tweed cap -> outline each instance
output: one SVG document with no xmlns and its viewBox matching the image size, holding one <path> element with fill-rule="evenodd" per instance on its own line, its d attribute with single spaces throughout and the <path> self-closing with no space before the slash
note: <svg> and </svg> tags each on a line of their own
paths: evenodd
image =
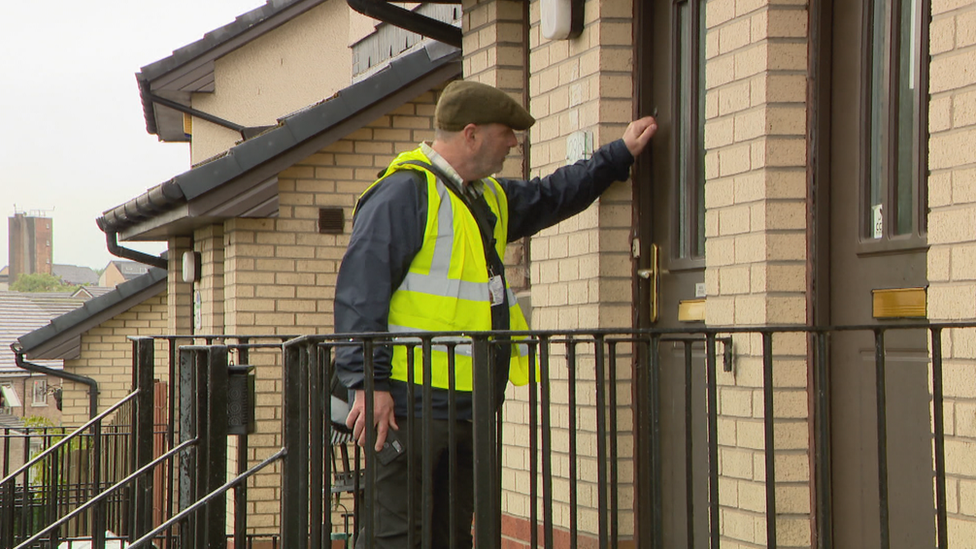
<svg viewBox="0 0 976 549">
<path fill-rule="evenodd" d="M 445 88 L 435 108 L 435 128 L 447 131 L 459 131 L 469 124 L 479 124 L 500 123 L 518 131 L 528 130 L 536 120 L 516 101 L 504 92 L 491 86 L 471 81 L 454 81 Z"/>
</svg>

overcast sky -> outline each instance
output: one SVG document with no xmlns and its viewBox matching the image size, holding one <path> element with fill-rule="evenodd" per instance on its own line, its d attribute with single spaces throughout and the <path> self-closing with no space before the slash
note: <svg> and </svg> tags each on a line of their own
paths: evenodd
<svg viewBox="0 0 976 549">
<path fill-rule="evenodd" d="M 162 143 L 147 133 L 135 75 L 141 67 L 169 56 L 174 50 L 202 38 L 203 34 L 233 21 L 234 17 L 264 4 L 264 0 L 102 0 L 94 3 L 75 0 L 5 1 L 0 22 L 0 172 L 0 211 L 5 219 L 17 212 L 42 212 L 54 222 L 54 263 L 102 268 L 115 257 L 107 253 L 104 235 L 94 222 L 102 212 L 135 197 L 151 187 L 189 169 L 188 144 Z M 0 267 L 8 262 L 8 221 L 0 221 Z M 166 248 L 161 242 L 124 245 L 157 254 Z"/>
</svg>

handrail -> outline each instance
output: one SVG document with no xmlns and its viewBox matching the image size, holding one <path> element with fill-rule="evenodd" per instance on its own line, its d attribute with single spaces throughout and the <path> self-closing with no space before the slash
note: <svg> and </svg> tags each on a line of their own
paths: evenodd
<svg viewBox="0 0 976 549">
<path fill-rule="evenodd" d="M 130 482 L 187 447 L 198 444 L 198 439 L 194 439 L 188 440 L 160 456 L 110 487 L 60 519 L 37 533 L 13 549 L 25 549 L 33 542 L 77 516 Z"/>
<path fill-rule="evenodd" d="M 287 448 L 281 448 L 279 451 L 267 458 L 261 463 L 232 479 L 217 489 L 208 494 L 193 504 L 163 523 L 155 529 L 146 534 L 129 545 L 129 549 L 136 549 L 145 545 L 157 535 L 169 528 L 206 504 L 213 499 L 224 494 L 229 490 L 272 463 L 284 457 L 287 453 Z"/>
<path fill-rule="evenodd" d="M 0 480 L 0 485 L 4 484 L 31 467 L 39 461 L 68 443 L 90 426 L 97 423 L 129 401 L 140 393 L 138 388 L 117 403 L 79 427 L 74 432 L 36 456 L 12 473 Z"/>
</svg>

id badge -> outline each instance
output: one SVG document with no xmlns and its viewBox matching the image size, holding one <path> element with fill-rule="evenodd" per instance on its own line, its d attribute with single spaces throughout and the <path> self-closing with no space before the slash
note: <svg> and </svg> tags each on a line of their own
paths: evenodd
<svg viewBox="0 0 976 549">
<path fill-rule="evenodd" d="M 496 275 L 490 278 L 488 282 L 489 295 L 492 307 L 504 303 L 504 295 L 505 289 L 502 280 L 502 276 Z"/>
</svg>

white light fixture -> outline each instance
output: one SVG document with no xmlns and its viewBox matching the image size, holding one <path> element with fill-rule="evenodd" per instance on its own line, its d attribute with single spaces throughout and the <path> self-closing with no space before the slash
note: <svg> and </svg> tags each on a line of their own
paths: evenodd
<svg viewBox="0 0 976 549">
<path fill-rule="evenodd" d="M 541 20 L 543 36 L 547 39 L 554 40 L 561 40 L 578 37 L 582 33 L 583 25 L 583 0 L 541 0 Z"/>
<path fill-rule="evenodd" d="M 192 251 L 188 251 L 183 253 L 182 262 L 182 273 L 183 281 L 187 283 L 193 283 L 199 281 L 201 273 L 201 256 L 199 252 Z"/>
</svg>

